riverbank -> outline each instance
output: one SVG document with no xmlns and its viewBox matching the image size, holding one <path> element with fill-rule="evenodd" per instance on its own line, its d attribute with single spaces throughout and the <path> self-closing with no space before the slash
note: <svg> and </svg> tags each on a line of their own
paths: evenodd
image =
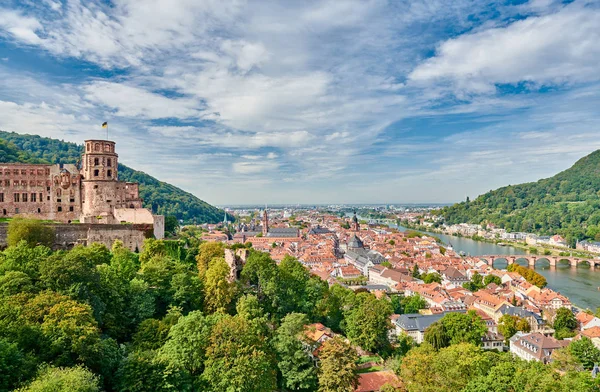
<svg viewBox="0 0 600 392">
<path fill-rule="evenodd" d="M 522 242 L 518 242 L 507 240 L 495 239 L 490 239 L 476 235 L 468 237 L 458 234 L 450 234 L 436 228 L 419 225 L 415 225 L 403 220 L 402 225 L 409 229 L 421 232 L 445 235 L 460 238 L 468 238 L 474 241 L 498 245 L 499 246 L 508 246 L 522 250 L 531 255 L 548 256 L 564 256 L 584 258 L 600 258 L 600 254 L 592 252 L 578 250 L 570 248 L 551 247 L 546 245 L 530 245 Z"/>
</svg>

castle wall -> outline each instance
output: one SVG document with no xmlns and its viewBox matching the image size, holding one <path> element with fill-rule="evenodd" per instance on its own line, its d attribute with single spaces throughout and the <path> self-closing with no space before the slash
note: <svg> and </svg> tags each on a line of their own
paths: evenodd
<svg viewBox="0 0 600 392">
<path fill-rule="evenodd" d="M 101 243 L 111 248 L 115 240 L 121 240 L 126 247 L 133 251 L 138 250 L 142 251 L 144 239 L 152 237 L 153 225 L 113 224 L 49 224 L 54 230 L 55 234 L 54 249 L 69 249 L 79 244 L 84 245 L 89 245 L 93 243 Z M 0 247 L 7 247 L 8 223 L 0 223 Z"/>
</svg>

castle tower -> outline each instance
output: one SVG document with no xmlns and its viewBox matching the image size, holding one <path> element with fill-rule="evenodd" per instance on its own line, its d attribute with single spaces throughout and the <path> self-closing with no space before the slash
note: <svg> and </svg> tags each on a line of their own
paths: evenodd
<svg viewBox="0 0 600 392">
<path fill-rule="evenodd" d="M 268 214 L 266 208 L 265 209 L 263 214 L 262 225 L 262 232 L 263 236 L 267 236 L 268 232 Z"/>
<path fill-rule="evenodd" d="M 113 208 L 120 205 L 124 202 L 122 194 L 123 190 L 119 189 L 121 184 L 117 181 L 118 175 L 118 156 L 115 152 L 115 142 L 106 140 L 85 140 L 85 151 L 82 157 L 82 165 L 81 174 L 83 178 L 82 183 L 82 215 L 83 221 L 90 222 L 104 219 L 104 223 L 109 223 L 113 215 Z"/>
</svg>

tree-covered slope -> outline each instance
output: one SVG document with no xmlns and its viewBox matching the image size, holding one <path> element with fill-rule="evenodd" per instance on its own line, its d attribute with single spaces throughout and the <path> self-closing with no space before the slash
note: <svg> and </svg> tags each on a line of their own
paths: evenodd
<svg viewBox="0 0 600 392">
<path fill-rule="evenodd" d="M 600 240 L 600 149 L 579 160 L 570 168 L 552 177 L 535 182 L 503 187 L 484 194 L 471 201 L 466 201 L 441 209 L 440 213 L 448 224 L 465 223 L 493 223 L 511 231 L 533 232 L 548 235 L 558 233 L 566 236 L 571 246 L 579 239 L 586 238 Z"/>
<path fill-rule="evenodd" d="M 144 202 L 144 207 L 151 208 L 154 213 L 165 215 L 172 215 L 187 222 L 207 223 L 217 223 L 223 219 L 223 211 L 174 186 L 159 180 L 143 172 L 137 171 L 119 163 L 119 179 L 125 181 L 139 182 L 140 186 L 140 194 Z M 0 131 L 0 162 L 58 163 L 75 163 L 79 161 L 83 150 L 83 145 L 32 135 L 25 135 Z"/>
</svg>

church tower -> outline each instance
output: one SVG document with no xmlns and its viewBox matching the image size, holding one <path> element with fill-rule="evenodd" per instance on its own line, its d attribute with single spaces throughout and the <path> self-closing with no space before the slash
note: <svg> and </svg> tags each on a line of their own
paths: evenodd
<svg viewBox="0 0 600 392">
<path fill-rule="evenodd" d="M 352 228 L 355 232 L 359 232 L 360 230 L 360 225 L 358 221 L 357 215 L 355 210 L 354 213 L 352 220 L 353 221 Z"/>
<path fill-rule="evenodd" d="M 267 236 L 269 230 L 268 225 L 268 214 L 266 208 L 265 209 L 263 214 L 262 223 L 262 232 L 263 236 Z"/>
</svg>

